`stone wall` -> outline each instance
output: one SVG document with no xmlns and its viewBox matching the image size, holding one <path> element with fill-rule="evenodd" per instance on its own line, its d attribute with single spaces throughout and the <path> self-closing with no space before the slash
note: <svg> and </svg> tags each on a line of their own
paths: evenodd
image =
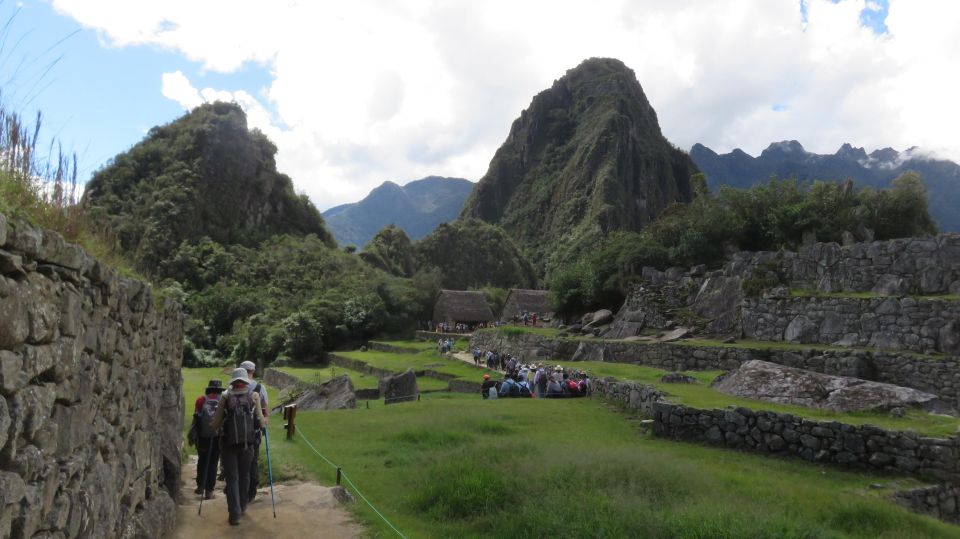
<svg viewBox="0 0 960 539">
<path fill-rule="evenodd" d="M 808 461 L 834 464 L 846 467 L 871 469 L 934 477 L 954 481 L 960 480 L 960 438 L 939 439 L 923 437 L 911 432 L 888 431 L 871 425 L 856 426 L 834 422 L 816 421 L 774 412 L 749 410 L 744 408 L 703 410 L 679 405 L 660 402 L 653 404 L 654 433 L 660 436 L 678 440 L 700 442 L 767 454 L 796 456 Z"/>
<path fill-rule="evenodd" d="M 648 343 L 637 341 L 607 341 L 592 339 L 560 339 L 531 334 L 511 334 L 486 330 L 475 333 L 471 341 L 471 347 L 509 352 L 525 360 L 548 362 L 552 360 L 599 361 L 642 364 L 670 371 L 707 370 L 734 370 L 745 361 L 761 360 L 832 375 L 852 377 L 910 387 L 937 395 L 946 407 L 960 410 L 960 358 L 954 356 L 934 359 L 892 352 L 884 354 L 854 349 L 816 349 L 799 345 L 794 349 L 753 349 L 730 346 L 694 346 L 680 342 L 664 343 Z"/>
<path fill-rule="evenodd" d="M 173 302 L 156 303 L 150 286 L 122 276 L 54 233 L 36 230 L 20 222 L 9 222 L 0 214 L 0 502 L 0 537 L 160 537 L 172 530 L 176 516 L 175 496 L 179 492 L 183 410 L 180 371 L 183 334 L 181 308 Z"/>
<path fill-rule="evenodd" d="M 928 515 L 950 523 L 960 524 L 960 485 L 954 484 L 944 484 L 898 492 L 895 497 L 897 502 L 916 512 Z"/>
<path fill-rule="evenodd" d="M 798 457 L 812 462 L 828 463 L 851 468 L 875 469 L 913 475 L 929 475 L 953 481 L 960 480 L 960 438 L 941 439 L 922 437 L 912 432 L 889 431 L 870 425 L 855 426 L 841 423 L 810 420 L 791 415 L 765 411 L 754 411 L 742 408 L 705 410 L 665 402 L 664 393 L 653 386 L 607 378 L 594 380 L 594 393 L 627 409 L 653 418 L 653 432 L 659 436 L 676 440 L 698 442 L 761 453 Z"/>
<path fill-rule="evenodd" d="M 907 350 L 925 353 L 940 353 L 960 355 L 960 301 L 888 297 L 878 298 L 795 297 L 788 298 L 748 299 L 743 302 L 741 316 L 743 333 L 746 338 L 801 343 L 816 343 Z"/>
<path fill-rule="evenodd" d="M 640 413 L 650 417 L 654 416 L 654 403 L 665 401 L 665 394 L 654 386 L 628 381 L 619 381 L 613 378 L 597 378 L 592 380 L 594 394 L 617 404 L 628 410 Z"/>
</svg>

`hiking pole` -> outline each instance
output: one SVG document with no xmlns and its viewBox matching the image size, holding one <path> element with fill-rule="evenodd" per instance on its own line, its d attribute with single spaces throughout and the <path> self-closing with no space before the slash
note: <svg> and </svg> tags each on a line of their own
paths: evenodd
<svg viewBox="0 0 960 539">
<path fill-rule="evenodd" d="M 202 511 L 202 504 L 204 499 L 206 495 L 206 484 L 209 471 L 210 464 L 212 452 L 212 448 L 214 441 L 214 437 L 210 437 L 207 456 L 207 461 L 204 467 L 204 473 L 202 477 L 202 483 L 204 492 L 201 494 L 201 498 L 200 503 L 198 510 L 198 516 L 200 516 Z"/>
<path fill-rule="evenodd" d="M 270 453 L 270 448 L 268 431 L 265 427 L 263 430 L 266 449 L 268 468 L 268 478 L 270 486 L 273 512 L 274 519 L 276 517 L 276 507 L 272 474 L 272 465 Z"/>
</svg>

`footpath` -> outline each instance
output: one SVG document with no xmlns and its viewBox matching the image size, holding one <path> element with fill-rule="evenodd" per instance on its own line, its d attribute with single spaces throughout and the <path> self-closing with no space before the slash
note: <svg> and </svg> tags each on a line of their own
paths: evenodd
<svg viewBox="0 0 960 539">
<path fill-rule="evenodd" d="M 294 482 L 275 485 L 277 519 L 273 518 L 270 490 L 268 485 L 260 489 L 255 500 L 249 504 L 240 526 L 229 526 L 223 481 L 218 481 L 214 499 L 203 501 L 202 515 L 198 516 L 199 496 L 194 493 L 197 456 L 191 456 L 188 464 L 182 467 L 181 503 L 178 509 L 178 525 L 172 537 L 176 539 L 196 539 L 200 537 L 230 537 L 255 539 L 297 537 L 320 537 L 332 539 L 350 539 L 364 536 L 364 529 L 352 519 L 352 515 L 333 497 L 332 489 L 310 482 Z"/>
</svg>

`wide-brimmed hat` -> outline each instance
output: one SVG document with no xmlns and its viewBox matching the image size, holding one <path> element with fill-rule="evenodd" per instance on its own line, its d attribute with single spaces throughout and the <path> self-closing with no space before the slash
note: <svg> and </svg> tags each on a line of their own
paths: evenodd
<svg viewBox="0 0 960 539">
<path fill-rule="evenodd" d="M 214 392 L 218 393 L 222 393 L 225 389 L 222 384 L 222 381 L 218 379 L 209 380 L 208 385 L 205 389 L 205 394 L 214 393 Z"/>
<path fill-rule="evenodd" d="M 251 361 L 243 361 L 239 366 L 239 367 L 244 369 L 247 371 L 256 371 L 256 364 Z"/>
<path fill-rule="evenodd" d="M 232 371 L 230 384 L 233 384 L 239 381 L 248 384 L 250 383 L 246 369 L 239 367 Z"/>
<path fill-rule="evenodd" d="M 482 378 L 486 380 L 490 378 L 490 375 L 488 374 L 484 374 Z"/>
</svg>

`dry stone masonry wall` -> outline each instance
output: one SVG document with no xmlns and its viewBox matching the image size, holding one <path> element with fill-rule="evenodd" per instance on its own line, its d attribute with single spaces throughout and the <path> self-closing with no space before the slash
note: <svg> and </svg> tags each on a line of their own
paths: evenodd
<svg viewBox="0 0 960 539">
<path fill-rule="evenodd" d="M 860 298 L 799 297 L 787 298 L 746 299 L 741 312 L 743 334 L 748 338 L 799 343 L 817 343 L 916 351 L 924 353 L 937 353 L 960 355 L 960 301 L 936 299 L 917 299 L 910 297 Z"/>
<path fill-rule="evenodd" d="M 947 522 L 960 524 L 960 485 L 944 484 L 899 492 L 895 496 L 897 502 L 916 512 L 929 515 Z"/>
<path fill-rule="evenodd" d="M 24 538 L 37 537 L 160 537 L 174 528 L 176 512 L 174 496 L 179 491 L 181 430 L 183 418 L 180 366 L 182 351 L 182 314 L 174 301 L 157 305 L 149 285 L 122 276 L 56 234 L 9 221 L 0 214 L 0 537 Z"/>
<path fill-rule="evenodd" d="M 890 431 L 870 425 L 855 426 L 841 423 L 810 420 L 788 414 L 739 408 L 705 410 L 665 402 L 663 393 L 653 386 L 607 378 L 594 381 L 595 393 L 630 410 L 652 417 L 654 433 L 659 436 L 677 440 L 698 442 L 761 453 L 796 456 L 809 461 L 833 464 L 851 468 L 875 469 L 915 475 L 932 476 L 953 481 L 960 481 L 960 437 L 943 439 L 923 437 L 911 432 Z"/>
</svg>

